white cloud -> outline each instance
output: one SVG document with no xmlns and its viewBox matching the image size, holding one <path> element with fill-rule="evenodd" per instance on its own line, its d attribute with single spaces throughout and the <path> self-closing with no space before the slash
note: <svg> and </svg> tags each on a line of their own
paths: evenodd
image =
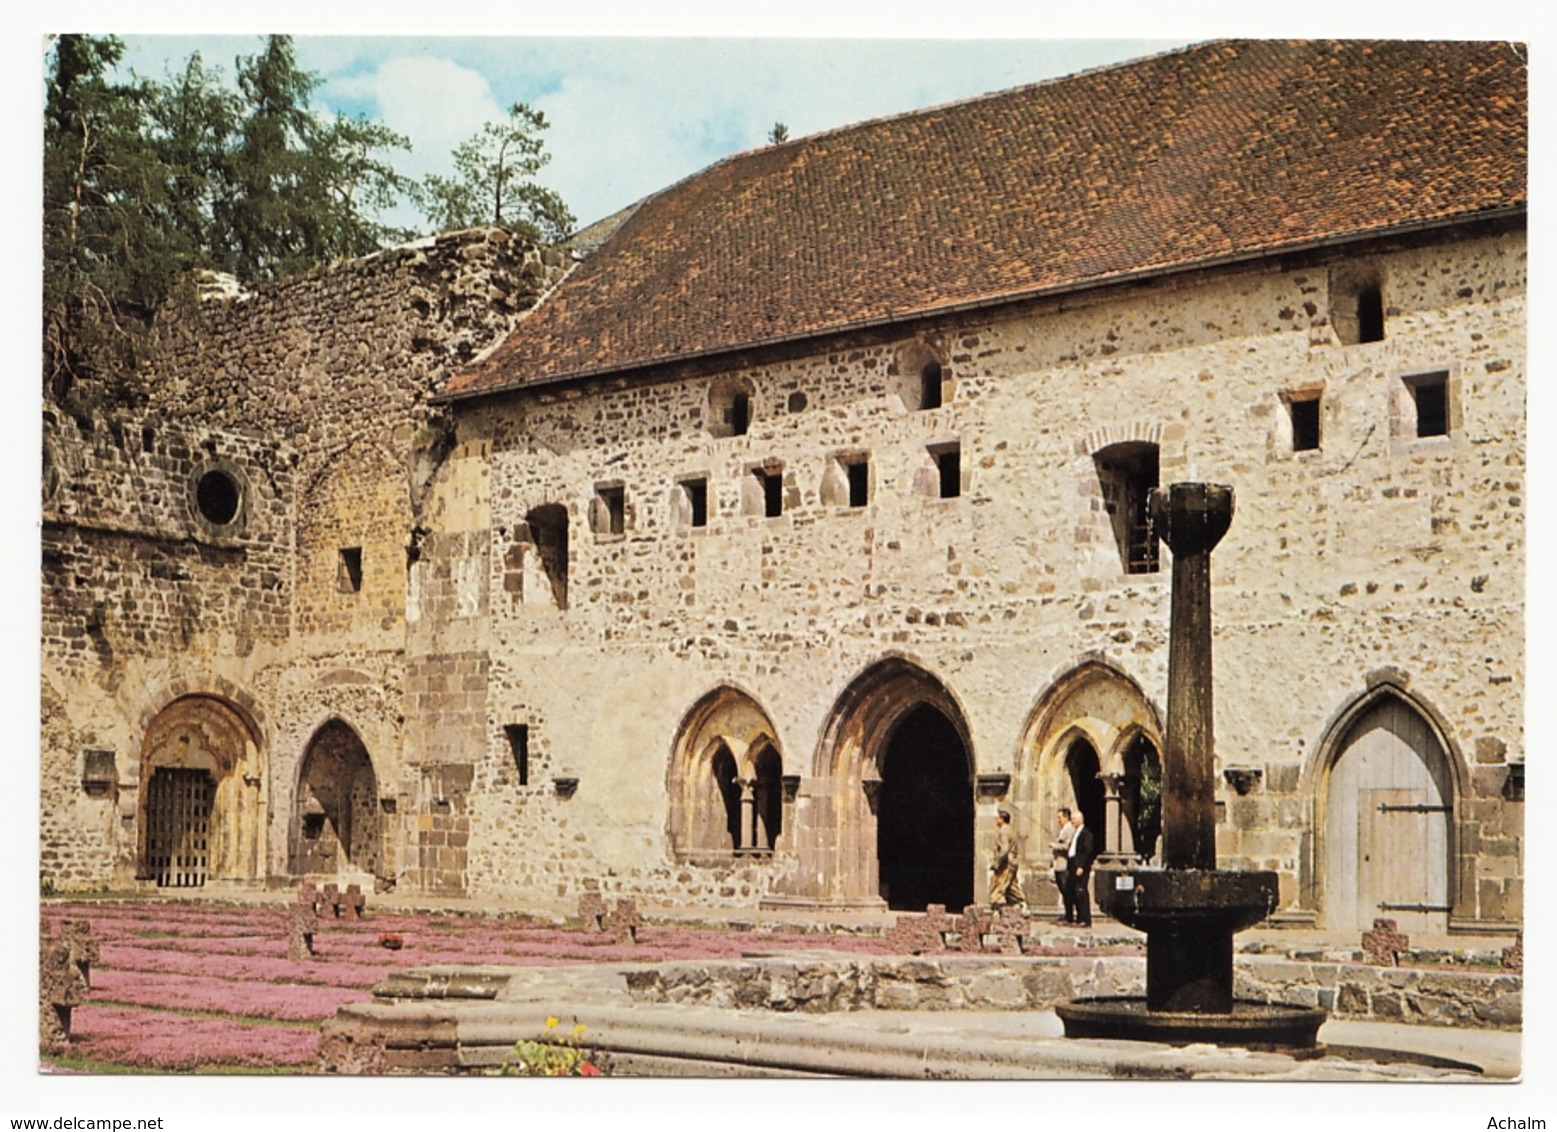
<svg viewBox="0 0 1557 1132">
<path fill-rule="evenodd" d="M 371 73 L 330 79 L 329 90 L 353 98 L 375 100 L 378 120 L 412 140 L 413 154 L 399 163 L 404 171 L 416 176 L 432 171 L 449 172 L 451 150 L 478 131 L 484 122 L 502 119 L 507 111 L 499 105 L 485 76 L 446 58 L 396 56 L 383 61 Z"/>
</svg>

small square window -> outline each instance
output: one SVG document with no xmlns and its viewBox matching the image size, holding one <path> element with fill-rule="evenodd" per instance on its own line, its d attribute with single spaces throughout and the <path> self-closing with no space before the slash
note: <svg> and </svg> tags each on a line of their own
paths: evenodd
<svg viewBox="0 0 1557 1132">
<path fill-rule="evenodd" d="M 1317 396 L 1304 399 L 1292 399 L 1288 404 L 1291 419 L 1292 447 L 1294 452 L 1316 450 L 1321 447 L 1321 426 L 1320 409 L 1321 401 Z"/>
<path fill-rule="evenodd" d="M 359 546 L 351 548 L 341 548 L 338 553 L 338 591 L 342 593 L 353 593 L 360 592 L 362 583 L 362 550 Z"/>
<path fill-rule="evenodd" d="M 708 483 L 705 477 L 681 481 L 679 485 L 685 494 L 688 507 L 689 525 L 694 528 L 706 527 L 708 519 Z"/>
<path fill-rule="evenodd" d="M 503 726 L 518 776 L 518 785 L 523 786 L 529 785 L 529 727 L 525 724 L 511 724 Z"/>
<path fill-rule="evenodd" d="M 1446 436 L 1449 432 L 1449 397 L 1448 374 L 1443 372 L 1408 377 L 1404 379 L 1414 401 L 1417 437 Z"/>
<path fill-rule="evenodd" d="M 930 452 L 935 462 L 938 475 L 938 496 L 943 499 L 956 498 L 961 495 L 961 475 L 960 444 L 952 443 L 931 448 Z"/>
<path fill-rule="evenodd" d="M 595 529 L 596 534 L 622 535 L 625 530 L 625 488 L 619 485 L 601 485 L 596 488 L 597 507 L 594 509 Z"/>
</svg>

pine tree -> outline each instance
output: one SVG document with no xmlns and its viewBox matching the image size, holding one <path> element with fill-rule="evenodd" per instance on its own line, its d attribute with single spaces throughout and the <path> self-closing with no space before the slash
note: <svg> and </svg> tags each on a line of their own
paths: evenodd
<svg viewBox="0 0 1557 1132">
<path fill-rule="evenodd" d="M 488 224 L 505 225 L 536 239 L 559 241 L 567 236 L 576 220 L 558 194 L 536 183 L 533 178 L 550 159 L 539 133 L 549 127 L 543 114 L 522 103 L 513 104 L 506 123 L 487 122 L 479 133 L 457 147 L 453 154 L 457 177 L 450 178 L 429 174 L 423 181 L 422 206 L 436 229 L 445 230 Z"/>
<path fill-rule="evenodd" d="M 44 284 L 44 378 L 53 395 L 63 399 L 79 378 L 125 366 L 134 351 L 133 324 L 161 299 L 180 265 L 175 240 L 157 221 L 167 207 L 168 181 L 165 167 L 145 135 L 146 112 L 154 92 L 145 82 L 110 83 L 106 75 L 123 54 L 123 43 L 112 37 L 65 35 L 56 40 L 46 94 L 43 202 Z"/>
</svg>

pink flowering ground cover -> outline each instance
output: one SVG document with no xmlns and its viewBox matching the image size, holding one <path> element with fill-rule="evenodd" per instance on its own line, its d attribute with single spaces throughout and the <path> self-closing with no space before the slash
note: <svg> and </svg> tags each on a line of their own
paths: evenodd
<svg viewBox="0 0 1557 1132">
<path fill-rule="evenodd" d="M 434 964 L 479 964 L 531 966 L 733 958 L 749 952 L 824 948 L 859 953 L 881 953 L 885 946 L 878 938 L 650 925 L 640 929 L 637 944 L 618 944 L 611 936 L 522 917 L 374 912 L 361 920 L 320 917 L 314 956 L 302 961 L 288 960 L 285 904 L 203 904 L 187 900 L 128 899 L 46 903 L 40 918 L 56 934 L 67 917 L 87 919 L 100 946 L 86 1002 L 74 1010 L 69 1048 L 43 1057 L 45 1068 L 162 1073 L 266 1071 L 309 1074 L 316 1063 L 319 1025 L 345 1004 L 370 1000 L 372 987 L 394 970 Z M 401 950 L 386 950 L 379 941 L 386 933 L 401 937 Z"/>
<path fill-rule="evenodd" d="M 318 1035 L 316 1028 L 248 1023 L 237 1019 L 190 1016 L 168 1011 L 91 1005 L 76 1007 L 72 1020 L 72 1054 L 90 1064 L 133 1067 L 156 1072 L 186 1072 L 217 1068 L 230 1071 L 248 1069 L 311 1069 L 317 1055 Z"/>
</svg>

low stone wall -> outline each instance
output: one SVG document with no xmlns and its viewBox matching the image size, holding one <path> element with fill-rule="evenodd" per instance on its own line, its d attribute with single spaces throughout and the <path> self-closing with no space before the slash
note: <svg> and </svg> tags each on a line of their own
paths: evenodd
<svg viewBox="0 0 1557 1132">
<path fill-rule="evenodd" d="M 1335 1018 L 1476 1028 L 1519 1029 L 1522 1022 L 1522 977 L 1508 972 L 1485 972 L 1451 968 L 1441 970 L 1259 959 L 1239 964 L 1235 970 L 1235 994 L 1239 999 L 1323 1007 Z"/>
<path fill-rule="evenodd" d="M 628 994 L 641 1003 L 694 1004 L 722 1008 L 812 1012 L 867 1010 L 1044 1010 L 1074 998 L 1144 995 L 1145 959 L 1129 956 L 882 958 L 797 957 L 791 956 L 718 963 L 673 963 L 624 971 Z M 1242 1000 L 1322 1007 L 1339 1019 L 1518 1030 L 1522 1019 L 1522 979 L 1517 975 L 1460 970 L 1430 970 L 1240 957 L 1235 972 L 1235 995 Z"/>
</svg>

